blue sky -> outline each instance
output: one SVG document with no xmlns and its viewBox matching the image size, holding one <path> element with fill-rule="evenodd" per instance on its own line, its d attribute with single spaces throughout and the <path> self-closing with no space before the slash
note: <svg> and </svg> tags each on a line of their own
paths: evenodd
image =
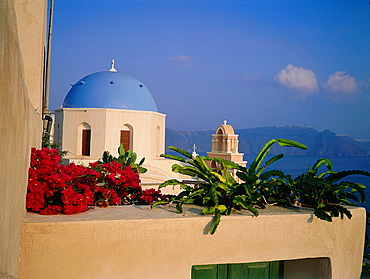
<svg viewBox="0 0 370 279">
<path fill-rule="evenodd" d="M 51 69 L 51 86 L 50 109 L 59 108 L 72 84 L 88 74 L 109 69 L 111 59 L 115 59 L 117 70 L 135 77 L 145 84 L 153 95 L 159 111 L 167 115 L 167 127 L 179 130 L 215 129 L 225 119 L 236 128 L 247 128 L 280 125 L 309 125 L 320 131 L 327 129 L 339 134 L 348 134 L 356 138 L 370 138 L 370 7 L 367 0 L 307 1 L 290 0 L 282 1 L 216 1 L 184 1 L 64 0 L 55 0 Z"/>
</svg>

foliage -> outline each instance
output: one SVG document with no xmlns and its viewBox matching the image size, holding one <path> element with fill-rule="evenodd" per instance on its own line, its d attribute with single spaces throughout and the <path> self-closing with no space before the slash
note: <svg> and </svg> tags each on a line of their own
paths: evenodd
<svg viewBox="0 0 370 279">
<path fill-rule="evenodd" d="M 282 158 L 282 154 L 278 155 L 267 161 L 265 165 L 261 167 L 264 159 L 273 144 L 277 143 L 282 146 L 295 147 L 305 149 L 308 147 L 296 142 L 284 139 L 272 139 L 265 145 L 252 163 L 249 169 L 245 168 L 227 160 L 216 158 L 212 158 L 205 156 L 197 156 L 193 158 L 191 154 L 185 151 L 172 146 L 169 148 L 179 153 L 185 157 L 163 154 L 161 156 L 167 158 L 177 160 L 184 165 L 175 164 L 171 167 L 173 171 L 201 179 L 201 183 L 195 187 L 188 186 L 175 179 L 168 180 L 160 186 L 160 188 L 169 185 L 180 185 L 184 190 L 171 200 L 177 203 L 177 210 L 181 213 L 183 204 L 187 203 L 207 206 L 202 211 L 203 214 L 214 214 L 215 216 L 209 233 L 214 234 L 220 221 L 221 213 L 228 215 L 234 210 L 246 209 L 252 212 L 255 216 L 259 216 L 255 206 L 264 207 L 264 198 L 259 188 L 263 183 L 260 177 L 266 167 L 275 161 Z M 218 172 L 208 167 L 205 161 L 213 160 L 219 164 L 220 168 Z M 230 173 L 228 169 L 234 169 L 238 170 L 238 177 L 246 182 L 239 184 Z M 155 202 L 152 207 L 158 204 L 162 204 L 166 202 Z"/>
<path fill-rule="evenodd" d="M 294 179 L 291 184 L 291 188 L 297 200 L 302 206 L 314 208 L 315 209 L 314 214 L 319 218 L 328 221 L 332 221 L 332 217 L 337 217 L 340 215 L 342 219 L 345 215 L 350 219 L 353 215 L 342 205 L 350 205 L 355 206 L 358 202 L 365 203 L 365 191 L 366 187 L 362 184 L 346 181 L 342 181 L 342 179 L 350 175 L 361 175 L 370 176 L 369 172 L 358 170 L 345 171 L 337 172 L 332 170 L 332 164 L 330 160 L 325 158 L 321 158 L 314 164 L 312 168 L 308 168 L 308 171 Z M 325 165 L 328 169 L 324 172 L 318 174 L 318 170 L 321 165 Z"/>
<path fill-rule="evenodd" d="M 121 143 L 118 149 L 118 154 L 119 154 L 118 158 L 111 155 L 109 151 L 104 151 L 102 158 L 102 163 L 109 163 L 115 161 L 120 164 L 121 164 L 123 169 L 127 166 L 129 166 L 138 173 L 144 173 L 148 170 L 146 168 L 142 167 L 143 162 L 144 164 L 145 158 L 142 158 L 138 164 L 136 164 L 137 156 L 137 154 L 131 150 L 129 150 L 125 151 L 122 144 Z"/>
<path fill-rule="evenodd" d="M 49 133 L 45 132 L 43 132 L 42 137 L 42 147 L 49 148 L 57 148 L 62 144 L 58 144 L 56 143 L 51 141 L 50 138 L 52 137 Z M 60 151 L 58 152 L 61 157 L 63 157 L 67 155 L 68 151 L 64 150 L 65 151 Z"/>
<path fill-rule="evenodd" d="M 355 205 L 359 202 L 365 202 L 365 185 L 341 180 L 347 176 L 357 174 L 370 176 L 369 172 L 357 170 L 336 172 L 332 170 L 332 164 L 329 159 L 321 158 L 306 172 L 294 179 L 290 175 L 278 170 L 266 171 L 266 167 L 283 158 L 283 153 L 274 156 L 263 164 L 265 158 L 274 143 L 287 147 L 306 149 L 305 145 L 285 139 L 273 139 L 266 143 L 248 169 L 247 168 L 223 159 L 204 156 L 197 156 L 193 158 L 190 153 L 172 146 L 168 147 L 183 156 L 164 154 L 160 156 L 178 161 L 182 164 L 173 164 L 172 171 L 200 179 L 199 185 L 192 187 L 174 179 L 169 180 L 163 183 L 160 188 L 169 185 L 180 185 L 183 191 L 168 201 L 177 203 L 177 211 L 181 213 L 184 203 L 199 205 L 204 205 L 203 214 L 213 214 L 214 218 L 210 233 L 214 234 L 220 221 L 221 214 L 229 215 L 236 210 L 245 209 L 251 211 L 254 215 L 258 216 L 257 208 L 263 208 L 267 205 L 275 204 L 289 206 L 303 206 L 313 208 L 315 217 L 331 222 L 333 217 L 352 217 L 351 213 L 344 205 Z M 211 160 L 218 162 L 218 171 L 209 168 L 205 162 Z M 238 183 L 230 173 L 232 169 L 237 170 Z M 318 174 L 320 166 L 326 166 L 327 170 Z M 154 203 L 152 207 L 166 202 L 159 201 Z"/>
<path fill-rule="evenodd" d="M 115 161 L 104 163 L 98 162 L 92 163 L 87 167 L 71 163 L 66 166 L 59 164 L 60 160 L 60 156 L 55 148 L 51 149 L 45 148 L 38 150 L 32 147 L 31 154 L 31 161 L 29 171 L 29 176 L 26 200 L 26 206 L 27 210 L 46 215 L 61 213 L 70 214 L 87 211 L 89 207 L 96 205 L 104 207 L 110 205 L 133 204 L 149 204 L 158 200 L 166 200 L 166 197 L 154 189 L 142 190 L 138 173 L 132 170 L 130 165 L 123 168 L 122 165 Z"/>
</svg>

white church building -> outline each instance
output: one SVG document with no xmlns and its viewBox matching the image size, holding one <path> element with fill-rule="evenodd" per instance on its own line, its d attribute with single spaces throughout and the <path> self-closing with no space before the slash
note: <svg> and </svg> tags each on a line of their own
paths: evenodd
<svg viewBox="0 0 370 279">
<path fill-rule="evenodd" d="M 146 86 L 134 77 L 117 71 L 114 66 L 114 60 L 112 60 L 112 66 L 110 70 L 93 73 L 84 77 L 72 86 L 65 98 L 62 107 L 55 111 L 55 117 L 54 136 L 55 142 L 60 144 L 61 150 L 67 150 L 68 154 L 64 159 L 67 163 L 72 162 L 84 164 L 98 160 L 107 149 L 113 156 L 117 156 L 117 150 L 121 142 L 126 150 L 130 149 L 137 153 L 139 160 L 145 156 L 145 167 L 149 169 L 147 174 L 141 176 L 143 183 L 160 182 L 176 175 L 170 170 L 173 161 L 159 157 L 165 150 L 165 121 L 166 115 L 158 112 L 156 104 L 151 94 Z"/>
</svg>

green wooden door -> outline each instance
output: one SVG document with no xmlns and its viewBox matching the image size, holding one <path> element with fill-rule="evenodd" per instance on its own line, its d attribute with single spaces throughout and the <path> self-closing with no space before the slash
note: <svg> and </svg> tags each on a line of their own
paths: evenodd
<svg viewBox="0 0 370 279">
<path fill-rule="evenodd" d="M 192 279 L 278 279 L 282 278 L 282 262 L 275 261 L 273 262 L 266 262 L 248 263 L 226 264 L 201 265 L 197 265 L 192 267 Z"/>
</svg>

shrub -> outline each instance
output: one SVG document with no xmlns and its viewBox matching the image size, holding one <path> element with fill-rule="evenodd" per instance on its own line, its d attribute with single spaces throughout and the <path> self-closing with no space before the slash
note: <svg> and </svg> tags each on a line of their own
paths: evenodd
<svg viewBox="0 0 370 279">
<path fill-rule="evenodd" d="M 29 171 L 29 176 L 26 200 L 26 208 L 30 211 L 46 215 L 50 215 L 59 213 L 72 214 L 86 211 L 95 205 L 106 207 L 110 205 L 139 204 L 149 204 L 155 201 L 166 200 L 166 196 L 153 189 L 143 191 L 140 185 L 140 181 L 139 174 L 133 170 L 130 165 L 124 166 L 115 161 L 106 163 L 98 162 L 92 163 L 87 167 L 70 163 L 68 166 L 60 165 L 60 156 L 55 148 L 50 149 L 46 148 L 39 150 L 32 148 L 31 153 L 31 161 Z"/>
</svg>

